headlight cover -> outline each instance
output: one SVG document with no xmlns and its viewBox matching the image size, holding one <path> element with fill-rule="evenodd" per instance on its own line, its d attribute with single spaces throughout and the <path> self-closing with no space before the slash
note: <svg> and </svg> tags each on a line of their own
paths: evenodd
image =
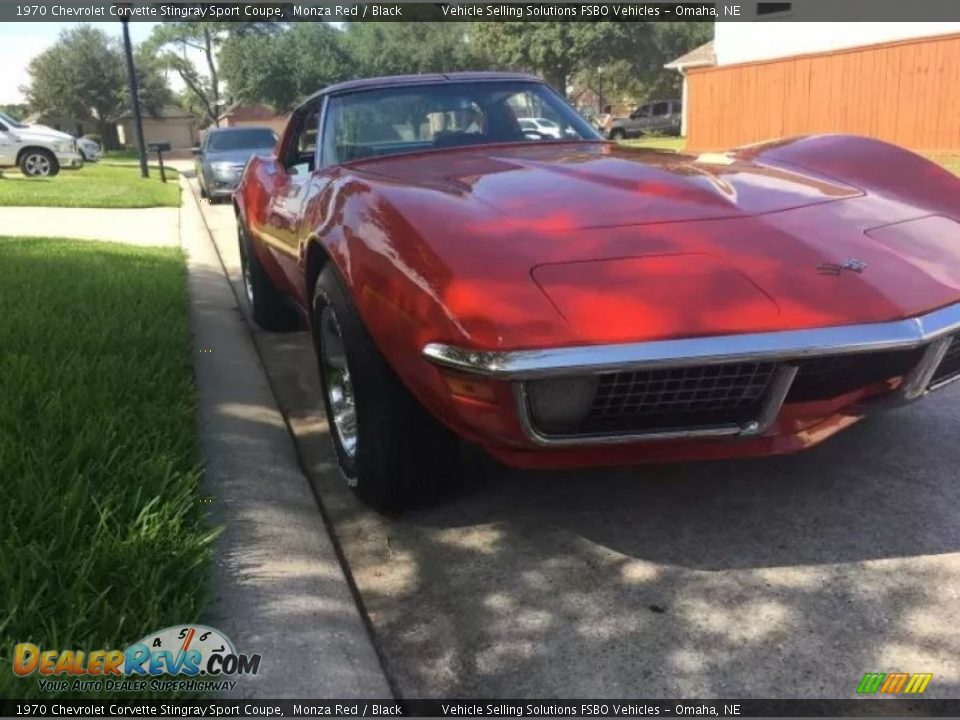
<svg viewBox="0 0 960 720">
<path fill-rule="evenodd" d="M 61 141 L 54 143 L 55 152 L 64 153 L 68 153 L 74 150 L 75 146 L 74 141 Z"/>
<path fill-rule="evenodd" d="M 580 424 L 588 415 L 596 395 L 599 380 L 597 376 L 586 376 L 529 381 L 527 385 L 530 407 L 534 422 L 539 429 L 549 432 L 568 431 Z"/>
</svg>

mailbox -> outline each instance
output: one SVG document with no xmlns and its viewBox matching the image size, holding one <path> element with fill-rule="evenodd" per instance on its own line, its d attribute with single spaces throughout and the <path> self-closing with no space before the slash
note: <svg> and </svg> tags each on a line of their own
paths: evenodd
<svg viewBox="0 0 960 720">
<path fill-rule="evenodd" d="M 157 142 L 148 144 L 148 148 L 149 152 L 156 152 L 158 160 L 160 173 L 162 182 L 166 183 L 167 181 L 163 160 L 163 153 L 171 151 L 171 144 L 168 142 Z"/>
</svg>

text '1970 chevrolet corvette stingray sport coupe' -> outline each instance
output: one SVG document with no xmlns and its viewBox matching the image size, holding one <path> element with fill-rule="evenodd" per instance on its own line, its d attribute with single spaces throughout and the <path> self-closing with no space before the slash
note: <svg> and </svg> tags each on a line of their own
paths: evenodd
<svg viewBox="0 0 960 720">
<path fill-rule="evenodd" d="M 458 73 L 358 80 L 334 85 L 309 98 L 294 112 L 274 155 L 253 158 L 234 197 L 245 285 L 255 322 L 267 329 L 292 328 L 305 318 L 313 335 L 331 434 L 342 474 L 364 500 L 384 510 L 427 502 L 456 475 L 459 437 L 478 445 L 513 467 L 564 467 L 773 455 L 810 447 L 876 409 L 909 403 L 960 378 L 960 180 L 916 154 L 873 139 L 839 135 L 800 137 L 699 156 L 646 150 L 607 143 L 553 90 L 533 76 L 503 73 Z M 560 126 L 559 137 L 522 129 L 520 119 L 548 118 Z"/>
</svg>

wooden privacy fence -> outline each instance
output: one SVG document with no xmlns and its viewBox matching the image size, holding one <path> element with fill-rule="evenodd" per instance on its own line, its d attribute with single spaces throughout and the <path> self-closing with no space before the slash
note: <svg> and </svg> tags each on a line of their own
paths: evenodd
<svg viewBox="0 0 960 720">
<path fill-rule="evenodd" d="M 960 35 L 949 35 L 750 63 L 689 71 L 688 78 L 688 117 L 687 148 L 696 151 L 721 149 L 780 137 L 827 132 L 849 133 L 874 137 L 917 150 L 960 150 Z"/>
</svg>

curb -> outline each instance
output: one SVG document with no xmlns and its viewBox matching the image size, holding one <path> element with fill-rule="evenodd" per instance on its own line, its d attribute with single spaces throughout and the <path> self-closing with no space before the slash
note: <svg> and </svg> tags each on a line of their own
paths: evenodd
<svg viewBox="0 0 960 720">
<path fill-rule="evenodd" d="M 207 621 L 230 636 L 240 652 L 261 654 L 260 674 L 241 677 L 228 696 L 270 698 L 389 698 L 393 696 L 306 477 L 300 469 L 292 441 L 205 224 L 188 180 L 180 175 L 183 200 L 180 216 L 181 244 L 187 256 L 194 342 L 193 357 L 199 394 L 200 437 L 205 466 L 205 486 L 214 499 L 211 509 L 212 524 L 225 527 L 216 547 L 213 587 L 215 596 Z"/>
</svg>

